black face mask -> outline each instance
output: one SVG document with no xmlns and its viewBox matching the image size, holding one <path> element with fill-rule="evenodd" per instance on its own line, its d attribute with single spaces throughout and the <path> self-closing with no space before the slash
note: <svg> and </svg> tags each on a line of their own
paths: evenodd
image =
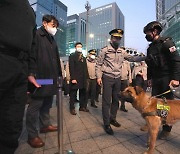
<svg viewBox="0 0 180 154">
<path fill-rule="evenodd" d="M 118 48 L 120 44 L 120 42 L 118 41 L 112 41 L 112 44 L 114 48 Z"/>
<path fill-rule="evenodd" d="M 153 37 L 149 34 L 148 33 L 145 37 L 148 42 L 152 42 L 153 41 Z"/>
</svg>

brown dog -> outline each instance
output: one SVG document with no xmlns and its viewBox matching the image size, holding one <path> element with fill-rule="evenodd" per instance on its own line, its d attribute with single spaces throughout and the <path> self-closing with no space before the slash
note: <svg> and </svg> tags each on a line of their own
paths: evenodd
<svg viewBox="0 0 180 154">
<path fill-rule="evenodd" d="M 160 125 L 162 124 L 162 121 L 166 121 L 166 124 L 171 125 L 175 123 L 177 121 L 176 120 L 180 119 L 180 100 L 168 100 L 164 102 L 163 99 L 152 97 L 146 94 L 143 90 L 143 89 L 137 86 L 135 87 L 127 87 L 124 91 L 120 93 L 120 97 L 126 101 L 132 103 L 132 106 L 139 111 L 146 121 L 146 122 L 148 126 L 148 143 L 149 147 L 145 154 L 152 154 L 154 150 L 157 137 Z M 166 118 L 163 118 L 157 114 L 157 104 L 163 105 L 165 102 L 169 109 L 170 106 L 170 109 Z"/>
</svg>

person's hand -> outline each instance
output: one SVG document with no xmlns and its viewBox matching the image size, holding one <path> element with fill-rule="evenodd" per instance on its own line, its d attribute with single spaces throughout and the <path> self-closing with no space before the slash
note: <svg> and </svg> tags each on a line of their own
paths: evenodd
<svg viewBox="0 0 180 154">
<path fill-rule="evenodd" d="M 98 79 L 97 80 L 98 85 L 100 85 L 100 87 L 102 83 L 102 79 L 100 78 Z"/>
<path fill-rule="evenodd" d="M 77 84 L 77 80 L 73 80 L 71 81 L 73 84 Z"/>
<path fill-rule="evenodd" d="M 28 81 L 30 82 L 37 88 L 41 87 L 42 86 L 38 84 L 35 79 L 34 76 L 28 76 Z"/>
<path fill-rule="evenodd" d="M 179 81 L 175 80 L 171 80 L 169 84 L 170 87 L 178 87 L 179 85 Z"/>
<path fill-rule="evenodd" d="M 147 83 L 148 87 L 152 87 L 152 80 L 148 80 Z"/>
</svg>

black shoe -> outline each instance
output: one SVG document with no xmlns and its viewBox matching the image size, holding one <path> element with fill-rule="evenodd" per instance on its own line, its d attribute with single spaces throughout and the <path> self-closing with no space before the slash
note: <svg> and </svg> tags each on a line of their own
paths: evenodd
<svg viewBox="0 0 180 154">
<path fill-rule="evenodd" d="M 79 111 L 89 112 L 90 111 L 86 108 L 82 107 L 82 109 L 80 106 Z"/>
<path fill-rule="evenodd" d="M 94 104 L 91 104 L 91 107 L 98 108 L 98 106 Z"/>
<path fill-rule="evenodd" d="M 105 132 L 110 135 L 113 135 L 114 133 L 110 125 L 105 125 L 104 128 Z"/>
<path fill-rule="evenodd" d="M 124 108 L 124 107 L 120 107 L 120 110 L 124 112 L 128 112 L 129 111 Z"/>
<path fill-rule="evenodd" d="M 79 102 L 78 98 L 77 100 L 76 98 L 75 102 Z"/>
<path fill-rule="evenodd" d="M 99 100 L 97 99 L 94 100 L 97 102 L 99 102 Z"/>
<path fill-rule="evenodd" d="M 166 140 L 170 134 L 170 132 L 162 130 L 160 134 L 159 135 L 159 139 L 164 140 Z"/>
<path fill-rule="evenodd" d="M 77 114 L 75 110 L 76 109 L 70 109 L 70 113 L 73 115 L 76 115 Z"/>
<path fill-rule="evenodd" d="M 120 124 L 115 120 L 111 120 L 110 123 L 111 124 L 116 127 L 120 127 L 122 125 Z"/>
</svg>

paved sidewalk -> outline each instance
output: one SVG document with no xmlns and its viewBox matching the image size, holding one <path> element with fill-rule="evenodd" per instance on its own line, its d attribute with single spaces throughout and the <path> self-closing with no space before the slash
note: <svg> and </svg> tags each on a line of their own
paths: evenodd
<svg viewBox="0 0 180 154">
<path fill-rule="evenodd" d="M 104 132 L 103 127 L 101 109 L 101 103 L 98 103 L 98 108 L 96 109 L 91 107 L 87 107 L 90 109 L 90 113 L 80 112 L 78 110 L 78 102 L 76 105 L 76 110 L 78 114 L 74 116 L 69 113 L 69 98 L 64 96 L 64 150 L 66 154 L 68 150 L 73 150 L 77 154 L 132 154 L 139 154 L 143 153 L 146 149 L 147 132 L 140 131 L 140 127 L 145 124 L 145 122 L 138 112 L 128 103 L 126 103 L 126 108 L 128 109 L 128 113 L 118 111 L 117 117 L 117 121 L 121 123 L 122 126 L 119 128 L 112 126 L 114 132 L 113 136 L 109 135 Z M 44 134 L 40 134 L 40 136 L 45 142 L 45 147 L 37 149 L 32 148 L 26 143 L 27 139 L 27 133 L 24 128 L 20 141 L 20 145 L 15 154 L 53 154 L 58 151 L 57 146 L 57 132 L 55 132 Z M 172 130 L 171 137 L 167 140 L 157 140 L 155 154 L 180 154 L 180 121 L 174 125 Z M 55 105 L 51 110 L 51 119 L 53 124 L 56 124 L 57 119 L 56 117 L 57 111 Z"/>
</svg>

